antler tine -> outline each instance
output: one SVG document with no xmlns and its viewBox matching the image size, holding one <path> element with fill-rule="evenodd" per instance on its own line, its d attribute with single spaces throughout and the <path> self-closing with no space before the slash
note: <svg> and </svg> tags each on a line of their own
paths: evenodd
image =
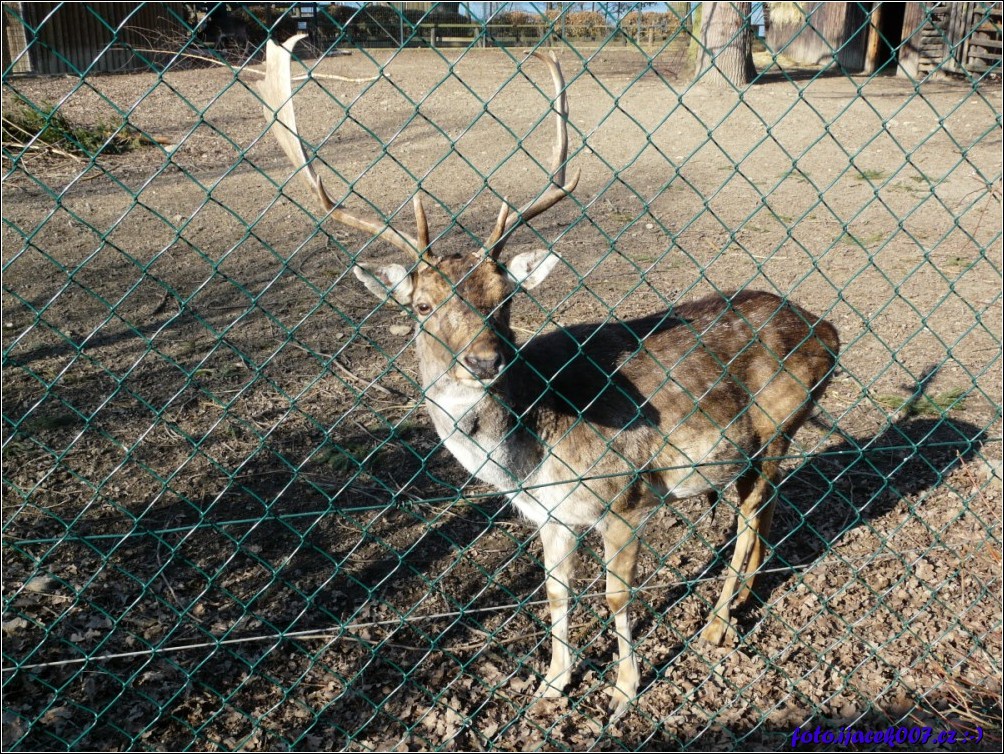
<svg viewBox="0 0 1004 754">
<path fill-rule="evenodd" d="M 502 203 L 493 231 L 489 239 L 487 247 L 490 250 L 494 249 L 504 234 L 506 229 L 506 225 L 511 212 L 511 208 L 504 196 Z"/>
<path fill-rule="evenodd" d="M 430 245 L 429 227 L 420 192 L 416 193 L 413 198 L 413 208 L 415 216 L 418 239 L 418 250 L 420 256 L 424 254 Z"/>
<path fill-rule="evenodd" d="M 425 239 L 421 244 L 409 235 L 393 229 L 381 221 L 356 215 L 344 209 L 330 198 L 319 175 L 308 160 L 298 133 L 292 101 L 291 76 L 291 54 L 294 46 L 307 35 L 299 34 L 290 38 L 281 46 L 269 40 L 266 46 L 266 67 L 264 80 L 259 87 L 264 102 L 263 109 L 266 120 L 271 123 L 270 130 L 290 163 L 307 182 L 324 209 L 333 220 L 349 227 L 369 233 L 419 260 L 428 244 L 427 224 L 424 231 Z M 419 234 L 424 233 L 420 223 Z"/>
<path fill-rule="evenodd" d="M 514 230 L 549 209 L 570 194 L 575 189 L 581 173 L 578 169 L 566 184 L 565 177 L 568 148 L 567 122 L 568 118 L 568 105 L 564 79 L 557 59 L 553 52 L 544 55 L 535 51 L 530 54 L 546 64 L 550 72 L 555 91 L 555 112 L 556 138 L 552 156 L 550 185 L 540 197 L 529 203 L 515 214 L 511 213 L 505 200 L 496 225 L 486 244 L 487 253 L 493 259 L 498 259 L 508 240 Z"/>
</svg>

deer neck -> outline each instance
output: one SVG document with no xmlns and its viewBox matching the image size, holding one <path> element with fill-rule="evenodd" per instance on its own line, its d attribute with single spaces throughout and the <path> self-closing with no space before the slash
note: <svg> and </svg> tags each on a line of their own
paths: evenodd
<svg viewBox="0 0 1004 754">
<path fill-rule="evenodd" d="M 454 370 L 420 357 L 420 369 L 424 394 L 428 408 L 440 437 L 445 439 L 457 432 L 468 435 L 487 438 L 494 437 L 497 445 L 517 424 L 517 414 L 510 405 L 508 385 L 510 378 L 506 372 L 490 384 L 458 379 L 454 374 Z"/>
<path fill-rule="evenodd" d="M 471 474 L 503 491 L 515 490 L 539 462 L 539 454 L 533 451 L 533 444 L 527 442 L 527 432 L 521 421 L 522 411 L 513 404 L 510 386 L 518 377 L 519 363 L 513 364 L 490 385 L 455 378 L 452 370 L 423 357 L 419 348 L 419 359 L 426 406 L 438 434 L 447 448 Z"/>
</svg>

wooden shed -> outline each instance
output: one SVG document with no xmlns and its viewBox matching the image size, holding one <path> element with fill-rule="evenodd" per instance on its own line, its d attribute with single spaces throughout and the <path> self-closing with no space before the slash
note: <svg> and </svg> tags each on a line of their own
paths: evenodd
<svg viewBox="0 0 1004 754">
<path fill-rule="evenodd" d="M 766 32 L 766 43 L 772 51 L 796 62 L 812 66 L 835 64 L 850 72 L 863 70 L 868 29 L 867 4 L 840 2 L 802 2 L 798 3 L 771 3 L 770 22 Z"/>
<path fill-rule="evenodd" d="M 833 63 L 850 72 L 887 70 L 912 79 L 920 79 L 936 72 L 978 74 L 1000 64 L 1001 56 L 1001 3 L 957 2 L 888 2 L 866 3 L 831 2 L 804 2 L 800 3 L 770 3 L 771 24 L 767 32 L 767 44 L 773 51 L 799 63 L 825 66 Z"/>
<path fill-rule="evenodd" d="M 80 75 L 96 72 L 122 72 L 148 69 L 150 60 L 159 57 L 145 50 L 162 48 L 167 40 L 184 40 L 191 34 L 184 22 L 186 12 L 184 3 L 127 3 L 105 2 L 70 3 L 48 2 L 3 2 L 3 68 L 16 73 L 58 74 Z"/>
<path fill-rule="evenodd" d="M 899 53 L 899 73 L 914 79 L 921 79 L 938 71 L 970 75 L 978 75 L 1001 64 L 1002 48 L 1002 3 L 952 2 L 908 2 L 903 25 L 903 43 Z"/>
</svg>

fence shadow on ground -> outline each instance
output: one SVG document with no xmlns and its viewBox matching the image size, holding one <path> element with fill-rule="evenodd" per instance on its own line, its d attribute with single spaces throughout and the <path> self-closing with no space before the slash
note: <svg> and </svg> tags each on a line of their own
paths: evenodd
<svg viewBox="0 0 1004 754">
<path fill-rule="evenodd" d="M 487 637 L 477 609 L 517 601 L 525 594 L 539 593 L 542 581 L 541 565 L 523 552 L 486 566 L 485 574 L 511 561 L 505 584 L 491 589 L 469 567 L 461 579 L 449 573 L 458 566 L 457 550 L 483 538 L 508 514 L 490 503 L 467 507 L 465 517 L 446 516 L 431 521 L 421 517 L 415 529 L 418 541 L 341 579 L 333 574 L 326 588 L 343 593 L 342 608 L 318 610 L 313 619 L 307 613 L 296 620 L 295 630 L 330 631 L 332 620 L 345 626 L 381 615 L 360 608 L 364 604 L 391 605 L 390 619 L 400 621 L 400 628 L 381 638 L 351 639 L 352 628 L 338 638 L 366 645 L 344 694 L 333 696 L 327 706 L 303 728 L 344 729 L 345 742 L 367 734 L 370 723 L 387 724 L 373 709 L 407 707 L 392 698 L 402 692 L 429 705 L 435 694 L 436 667 L 401 669 L 400 662 L 409 655 L 399 647 L 410 634 L 418 646 L 423 641 L 432 653 L 464 646 L 466 655 L 479 642 L 491 653 L 493 640 L 506 641 L 508 636 Z M 779 564 L 804 565 L 827 553 L 846 532 L 890 511 L 901 498 L 917 495 L 938 486 L 953 467 L 978 453 L 984 431 L 969 423 L 947 419 L 908 418 L 892 424 L 878 437 L 847 438 L 810 461 L 784 482 L 781 492 L 786 511 L 778 517 L 773 540 L 780 542 L 767 568 Z M 469 607 L 473 615 L 460 614 L 428 625 L 411 626 L 400 610 L 413 611 L 415 607 L 398 605 L 408 579 L 424 583 L 431 595 L 448 588 L 448 608 Z M 331 552 L 345 549 L 345 545 L 331 545 L 332 529 L 320 526 L 305 540 L 295 561 L 296 570 L 315 568 L 331 571 Z M 657 678 L 672 677 L 676 658 L 687 649 L 686 641 L 656 657 L 645 658 Z M 782 573 L 767 573 L 757 590 L 766 599 L 791 576 Z M 839 490 L 839 480 L 853 480 L 855 497 L 829 494 L 826 505 L 819 505 L 821 489 Z M 214 672 L 210 681 L 216 692 L 239 684 L 238 679 Z M 526 673 L 516 651 L 501 650 L 501 656 L 518 666 L 506 672 Z M 689 586 L 664 595 L 664 605 L 673 605 L 691 590 Z M 284 626 L 282 616 L 255 613 L 266 625 Z M 699 572 L 715 571 L 715 563 L 727 563 L 728 552 L 710 560 Z M 885 727 L 898 713 L 892 709 L 872 716 Z M 267 666 L 279 662 L 264 651 L 253 661 Z M 413 689 L 405 692 L 389 679 L 408 680 Z M 738 614 L 739 625 L 749 624 L 751 609 Z M 429 572 L 430 564 L 449 564 L 442 573 Z M 460 675 L 467 660 L 456 660 L 455 671 Z M 638 631 L 644 635 L 648 618 L 641 619 Z M 372 689 L 372 696 L 361 698 L 359 689 Z M 304 649 L 315 660 L 320 653 Z M 573 683 L 579 681 L 584 669 L 580 668 Z M 514 540 L 514 552 L 524 546 Z M 360 729 L 348 726 L 355 719 Z M 845 524 L 834 527 L 834 519 Z"/>
</svg>

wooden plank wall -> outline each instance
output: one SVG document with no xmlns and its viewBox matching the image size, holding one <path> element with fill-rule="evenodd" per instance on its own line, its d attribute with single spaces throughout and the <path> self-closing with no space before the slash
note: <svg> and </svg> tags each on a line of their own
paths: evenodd
<svg viewBox="0 0 1004 754">
<path fill-rule="evenodd" d="M 989 8 L 980 3 L 964 3 L 970 6 L 970 15 L 965 26 L 966 38 L 963 46 L 962 63 L 967 71 L 974 73 L 981 73 L 1001 64 L 1002 56 L 1002 3 L 996 2 Z"/>
<path fill-rule="evenodd" d="M 10 59 L 18 61 L 13 71 L 22 73 L 82 75 L 95 72 L 122 72 L 149 69 L 148 60 L 157 56 L 137 51 L 148 48 L 165 48 L 165 44 L 179 46 L 190 35 L 182 21 L 185 17 L 184 3 L 126 3 L 104 2 L 74 3 L 40 2 L 4 2 L 4 63 L 6 71 Z"/>
<path fill-rule="evenodd" d="M 27 39 L 24 26 L 20 22 L 20 2 L 4 2 L 2 9 L 3 15 L 2 66 L 5 73 L 9 70 L 14 73 L 27 73 L 31 71 L 30 59 L 26 53 L 27 45 Z"/>
<path fill-rule="evenodd" d="M 902 74 L 918 80 L 937 73 L 952 73 L 964 75 L 979 74 L 1001 64 L 1001 3 L 960 2 L 956 3 L 916 2 L 909 4 L 904 18 L 903 35 L 905 43 L 900 51 L 900 66 Z"/>
<path fill-rule="evenodd" d="M 949 19 L 949 6 L 945 3 L 912 2 L 907 4 L 904 15 L 902 34 L 903 43 L 898 54 L 898 73 L 913 80 L 922 80 L 937 70 L 943 70 L 946 64 L 946 60 L 950 58 L 948 33 Z"/>
</svg>

